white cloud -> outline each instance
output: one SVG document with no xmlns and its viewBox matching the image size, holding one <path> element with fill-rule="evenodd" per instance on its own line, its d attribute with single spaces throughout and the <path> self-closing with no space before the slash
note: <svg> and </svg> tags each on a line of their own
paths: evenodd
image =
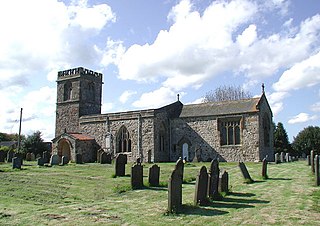
<svg viewBox="0 0 320 226">
<path fill-rule="evenodd" d="M 285 91 L 294 90 L 306 87 L 310 87 L 320 83 L 320 64 L 319 66 L 320 58 L 320 52 L 318 52 L 318 53 L 312 56 L 311 56 L 307 59 L 296 64 L 289 69 L 283 73 L 278 82 L 276 82 L 273 86 L 274 89 L 280 91 Z"/>
<path fill-rule="evenodd" d="M 320 102 L 318 102 L 316 103 L 311 106 L 311 110 L 315 112 L 320 112 Z"/>
<path fill-rule="evenodd" d="M 102 114 L 110 112 L 114 107 L 114 104 L 110 102 L 106 103 L 103 103 L 102 105 L 101 112 Z"/>
<path fill-rule="evenodd" d="M 246 48 L 250 46 L 257 38 L 256 26 L 252 24 L 250 26 L 245 29 L 242 33 L 242 34 L 237 37 L 237 41 L 241 49 L 242 48 Z"/>
<path fill-rule="evenodd" d="M 314 120 L 318 118 L 316 115 L 310 116 L 309 114 L 305 113 L 301 113 L 291 118 L 288 122 L 289 124 L 293 124 L 306 122 Z"/>
<path fill-rule="evenodd" d="M 127 102 L 130 97 L 138 93 L 136 92 L 138 91 L 135 91 L 128 90 L 124 91 L 120 96 L 119 99 L 122 104 L 123 102 L 123 104 Z"/>
</svg>

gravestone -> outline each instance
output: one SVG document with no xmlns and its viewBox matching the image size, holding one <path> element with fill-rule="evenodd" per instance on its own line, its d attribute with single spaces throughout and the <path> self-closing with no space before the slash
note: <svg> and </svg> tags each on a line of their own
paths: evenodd
<svg viewBox="0 0 320 226">
<path fill-rule="evenodd" d="M 43 152 L 43 158 L 45 163 L 49 163 L 51 157 L 49 152 L 48 151 L 44 151 L 46 152 Z"/>
<path fill-rule="evenodd" d="M 116 176 L 125 176 L 125 166 L 127 163 L 127 155 L 123 154 L 118 154 L 117 158 L 116 156 L 115 165 L 115 172 Z"/>
<path fill-rule="evenodd" d="M 37 165 L 40 166 L 44 166 L 45 163 L 43 158 L 42 157 L 38 157 L 40 158 L 37 158 Z"/>
<path fill-rule="evenodd" d="M 180 211 L 182 206 L 182 186 L 181 173 L 176 169 L 174 169 L 169 179 L 168 186 L 168 212 L 173 213 L 171 212 L 176 212 L 176 213 Z"/>
<path fill-rule="evenodd" d="M 29 152 L 27 153 L 26 154 L 26 161 L 31 161 L 31 153 Z"/>
<path fill-rule="evenodd" d="M 23 165 L 23 161 L 24 155 L 21 153 L 14 153 L 14 157 L 18 157 L 20 161 L 21 167 Z"/>
<path fill-rule="evenodd" d="M 59 165 L 60 159 L 61 158 L 57 155 L 52 155 L 50 159 L 50 160 L 49 164 L 52 165 Z"/>
<path fill-rule="evenodd" d="M 143 187 L 143 166 L 140 164 L 136 164 L 131 167 L 131 183 L 132 189 L 138 189 Z"/>
<path fill-rule="evenodd" d="M 320 185 L 320 179 L 319 164 L 319 157 L 320 156 L 316 155 L 314 160 L 315 170 L 315 185 L 318 186 Z"/>
<path fill-rule="evenodd" d="M 184 162 L 181 157 L 177 160 L 175 167 L 175 170 L 176 168 L 178 174 L 180 175 L 181 179 L 181 183 L 183 182 L 184 168 Z"/>
<path fill-rule="evenodd" d="M 148 181 L 150 185 L 151 186 L 155 186 L 155 187 L 159 186 L 160 169 L 160 167 L 159 166 L 155 164 L 156 165 L 151 166 L 149 169 L 149 176 Z"/>
<path fill-rule="evenodd" d="M 279 162 L 279 153 L 276 153 L 275 156 L 275 164 L 278 164 Z"/>
<path fill-rule="evenodd" d="M 103 149 L 99 149 L 98 151 L 97 149 L 97 163 L 99 163 L 104 164 L 102 163 L 101 162 L 101 156 L 104 152 L 105 153 Z"/>
<path fill-rule="evenodd" d="M 207 197 L 208 191 L 207 193 L 208 185 L 208 177 L 207 168 L 204 166 L 202 166 L 198 175 L 197 175 L 195 188 L 194 205 L 200 204 L 198 205 L 204 205 L 207 201 Z"/>
<path fill-rule="evenodd" d="M 286 162 L 290 162 L 290 156 L 288 152 L 287 154 L 286 152 L 285 157 Z"/>
<path fill-rule="evenodd" d="M 265 157 L 262 162 L 262 177 L 263 179 L 267 179 L 268 178 L 267 173 L 267 163 L 268 165 L 267 160 Z"/>
<path fill-rule="evenodd" d="M 243 162 L 239 162 L 239 165 L 238 165 L 244 178 L 246 183 L 251 183 L 253 182 L 252 178 L 251 178 L 249 173 L 244 163 Z"/>
<path fill-rule="evenodd" d="M 314 153 L 313 149 L 310 153 L 311 168 L 312 173 L 314 174 L 315 173 L 314 158 Z"/>
<path fill-rule="evenodd" d="M 18 157 L 13 157 L 12 160 L 12 168 L 15 169 L 21 169 L 21 159 Z"/>
<path fill-rule="evenodd" d="M 33 153 L 31 153 L 31 154 L 30 158 L 31 156 L 31 161 L 35 161 L 36 157 L 35 159 L 35 154 Z"/>
<path fill-rule="evenodd" d="M 100 163 L 103 164 L 111 164 L 112 162 L 111 155 L 110 153 L 102 152 L 100 156 Z"/>
<path fill-rule="evenodd" d="M 282 152 L 280 154 L 280 162 L 283 163 L 285 162 L 285 154 L 286 153 Z"/>
<path fill-rule="evenodd" d="M 11 150 L 9 150 L 7 154 L 7 162 L 10 163 L 12 162 L 12 158 L 14 157 L 14 152 Z"/>
<path fill-rule="evenodd" d="M 0 151 L 0 162 L 5 162 L 6 156 L 6 152 L 4 151 Z"/>
<path fill-rule="evenodd" d="M 228 187 L 229 183 L 229 179 L 228 172 L 226 170 L 222 170 L 221 175 L 219 177 L 219 185 L 218 190 L 219 192 L 223 192 L 227 194 L 229 191 Z"/>
<path fill-rule="evenodd" d="M 211 162 L 209 170 L 208 183 L 208 196 L 212 199 L 214 200 L 219 198 L 218 185 L 219 187 L 219 176 L 220 172 L 219 167 L 219 161 L 216 159 L 215 159 L 211 161 Z"/>
<path fill-rule="evenodd" d="M 61 166 L 68 164 L 69 160 L 70 159 L 66 156 L 62 156 L 60 165 L 63 165 Z"/>
<path fill-rule="evenodd" d="M 78 153 L 76 155 L 76 164 L 83 164 L 83 161 L 82 154 Z"/>
<path fill-rule="evenodd" d="M 307 155 L 307 165 L 311 165 L 310 155 Z"/>
</svg>

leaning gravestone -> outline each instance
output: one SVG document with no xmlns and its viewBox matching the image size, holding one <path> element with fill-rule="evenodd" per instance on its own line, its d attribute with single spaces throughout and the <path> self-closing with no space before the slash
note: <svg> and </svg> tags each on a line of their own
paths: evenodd
<svg viewBox="0 0 320 226">
<path fill-rule="evenodd" d="M 219 161 L 216 159 L 214 159 L 213 161 L 212 159 L 209 170 L 208 187 L 208 195 L 211 199 L 215 199 L 214 200 L 219 198 L 218 186 L 219 184 L 219 176 L 220 172 L 219 167 Z"/>
<path fill-rule="evenodd" d="M 51 156 L 49 164 L 52 165 L 59 165 L 59 163 L 60 157 L 57 155 L 55 154 Z"/>
<path fill-rule="evenodd" d="M 206 203 L 207 199 L 208 180 L 208 176 L 207 169 L 205 166 L 202 166 L 198 175 L 197 175 L 195 188 L 194 205 L 200 204 L 198 205 L 203 205 Z"/>
<path fill-rule="evenodd" d="M 182 206 L 182 186 L 181 173 L 176 169 L 174 169 L 169 179 L 168 188 L 168 212 L 173 213 L 171 212 L 175 212 L 178 213 Z"/>
<path fill-rule="evenodd" d="M 40 158 L 37 158 L 37 165 L 40 166 L 44 166 L 45 163 L 43 158 L 42 157 L 38 157 Z"/>
<path fill-rule="evenodd" d="M 313 149 L 310 153 L 311 168 L 312 173 L 314 174 L 315 172 L 314 159 L 315 156 L 314 153 Z"/>
<path fill-rule="evenodd" d="M 13 169 L 21 169 L 21 159 L 18 157 L 13 157 L 12 160 L 12 165 Z"/>
<path fill-rule="evenodd" d="M 116 159 L 115 162 L 115 172 L 116 176 L 125 176 L 125 166 L 127 163 L 127 156 L 124 154 L 119 154 Z"/>
<path fill-rule="evenodd" d="M 251 178 L 249 173 L 244 163 L 243 162 L 239 162 L 239 167 L 244 178 L 246 183 L 251 183 L 253 182 L 252 178 Z"/>
<path fill-rule="evenodd" d="M 155 187 L 159 186 L 160 169 L 160 167 L 159 166 L 155 164 L 154 166 L 153 164 L 153 166 L 149 168 L 149 178 L 148 178 L 150 186 L 155 186 Z"/>
<path fill-rule="evenodd" d="M 43 152 L 43 158 L 45 163 L 49 163 L 51 157 L 49 152 L 48 151 L 44 151 L 46 152 Z"/>
<path fill-rule="evenodd" d="M 4 151 L 0 151 L 0 162 L 5 162 L 6 156 L 6 152 Z"/>
<path fill-rule="evenodd" d="M 135 164 L 135 165 L 131 167 L 131 183 L 132 189 L 138 189 L 143 187 L 143 166 L 140 164 Z"/>
<path fill-rule="evenodd" d="M 221 175 L 219 177 L 219 185 L 218 190 L 219 192 L 223 192 L 227 194 L 229 191 L 228 187 L 229 183 L 229 176 L 226 170 L 222 170 Z"/>
<path fill-rule="evenodd" d="M 267 160 L 265 157 L 262 161 L 262 177 L 263 179 L 267 179 L 268 178 L 267 173 L 267 163 L 268 165 Z"/>
<path fill-rule="evenodd" d="M 319 173 L 320 175 L 319 168 L 319 157 L 320 156 L 316 155 L 314 160 L 315 170 L 315 185 L 318 186 L 320 185 L 320 177 Z"/>
<path fill-rule="evenodd" d="M 76 155 L 76 164 L 83 164 L 83 158 L 82 154 L 78 153 Z"/>
<path fill-rule="evenodd" d="M 14 157 L 14 152 L 11 150 L 9 150 L 7 154 L 7 162 L 10 163 L 12 162 L 12 158 Z"/>
</svg>

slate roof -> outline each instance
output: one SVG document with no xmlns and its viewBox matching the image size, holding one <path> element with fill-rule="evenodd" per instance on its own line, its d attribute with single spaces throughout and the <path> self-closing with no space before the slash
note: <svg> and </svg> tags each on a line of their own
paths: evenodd
<svg viewBox="0 0 320 226">
<path fill-rule="evenodd" d="M 261 98 L 259 96 L 258 98 L 242 99 L 243 100 L 229 101 L 215 102 L 196 104 L 184 105 L 181 112 L 180 117 L 190 117 L 209 116 L 230 115 L 234 114 L 247 113 L 252 113 L 257 112 L 259 111 L 258 106 Z"/>
<path fill-rule="evenodd" d="M 0 146 L 3 146 L 10 147 L 14 145 L 17 145 L 18 142 L 16 141 L 2 141 L 1 143 L 0 141 Z"/>
</svg>

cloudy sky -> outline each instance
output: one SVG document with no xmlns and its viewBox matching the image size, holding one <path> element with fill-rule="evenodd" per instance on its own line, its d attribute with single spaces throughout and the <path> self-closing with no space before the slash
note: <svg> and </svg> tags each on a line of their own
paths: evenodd
<svg viewBox="0 0 320 226">
<path fill-rule="evenodd" d="M 167 0 L 163 1 L 135 0 L 4 0 L 0 2 L 0 132 L 18 133 L 20 108 L 23 108 L 22 134 L 30 134 L 40 129 L 45 140 L 51 140 L 54 135 L 56 92 L 56 80 L 58 71 L 81 66 L 104 73 L 104 77 L 102 113 L 159 107 L 174 102 L 179 92 L 182 103 L 199 103 L 207 92 L 223 85 L 239 85 L 256 96 L 261 95 L 261 83 L 265 83 L 266 94 L 274 114 L 274 123 L 283 122 L 291 141 L 302 129 L 310 125 L 320 125 L 320 4 L 318 0 L 268 0 L 264 1 L 242 0 L 225 1 L 201 0 Z"/>
</svg>

